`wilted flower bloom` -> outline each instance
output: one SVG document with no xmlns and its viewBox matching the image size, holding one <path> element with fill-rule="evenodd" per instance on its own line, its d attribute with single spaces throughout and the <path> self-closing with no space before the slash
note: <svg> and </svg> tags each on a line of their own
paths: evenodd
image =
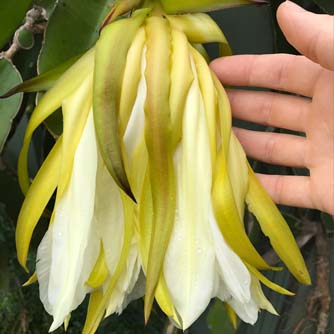
<svg viewBox="0 0 334 334">
<path fill-rule="evenodd" d="M 32 114 L 26 133 L 19 163 L 19 179 L 26 196 L 18 221 L 17 232 L 17 246 L 19 261 L 25 268 L 30 241 L 34 228 L 55 191 L 56 195 L 50 226 L 38 249 L 36 267 L 41 299 L 45 308 L 54 318 L 51 330 L 58 328 L 89 293 L 90 303 L 84 333 L 94 333 L 102 318 L 115 312 L 120 313 L 131 300 L 145 296 L 145 315 L 148 319 L 154 298 L 163 310 L 179 327 L 186 329 L 201 315 L 213 297 L 218 297 L 245 322 L 255 324 L 260 308 L 276 314 L 275 309 L 263 294 L 260 282 L 281 293 L 291 293 L 266 279 L 259 270 L 274 269 L 263 260 L 249 240 L 243 224 L 245 205 L 255 214 L 263 231 L 269 238 L 273 247 L 295 277 L 303 283 L 310 283 L 304 262 L 288 226 L 256 178 L 238 141 L 231 131 L 231 116 L 229 103 L 223 88 L 196 47 L 195 43 L 218 42 L 227 50 L 225 37 L 214 22 L 205 14 L 167 15 L 154 7 L 133 11 L 131 16 L 106 25 L 97 44 L 64 73 L 43 97 Z M 35 129 L 60 106 L 63 114 L 63 132 L 30 186 L 27 171 L 27 156 L 31 137 Z M 124 1 L 114 8 L 121 14 L 139 1 Z"/>
</svg>

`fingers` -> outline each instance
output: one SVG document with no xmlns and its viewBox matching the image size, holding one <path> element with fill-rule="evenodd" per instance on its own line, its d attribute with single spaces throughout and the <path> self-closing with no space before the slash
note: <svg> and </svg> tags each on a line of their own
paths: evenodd
<svg viewBox="0 0 334 334">
<path fill-rule="evenodd" d="M 330 70 L 334 70 L 334 16 L 315 14 L 308 12 L 297 5 L 290 1 L 283 2 L 277 11 L 277 19 L 288 41 L 301 53 L 315 62 Z"/>
<path fill-rule="evenodd" d="M 227 90 L 233 114 L 234 117 L 239 119 L 269 126 L 293 130 L 296 131 L 305 132 L 307 119 L 311 106 L 311 100 L 299 97 L 269 92 L 264 92 L 241 90 L 236 90 Z"/>
<path fill-rule="evenodd" d="M 320 65 L 314 63 L 305 57 L 285 54 L 275 54 L 271 55 L 239 55 L 221 58 L 215 60 L 211 63 L 211 67 L 223 84 L 238 86 L 251 86 L 267 88 L 289 92 L 306 96 L 312 98 L 315 83 L 320 73 L 321 69 Z"/>
<path fill-rule="evenodd" d="M 307 208 L 316 208 L 312 200 L 311 194 L 310 179 L 309 177 L 297 176 L 273 175 L 257 174 L 257 176 L 264 187 L 268 192 L 271 197 L 275 203 L 280 204 L 291 206 Z"/>
<path fill-rule="evenodd" d="M 292 135 L 268 132 L 254 131 L 238 128 L 233 128 L 234 131 L 248 156 L 254 159 L 272 164 L 284 166 L 303 167 L 307 167 L 306 148 L 306 138 Z"/>
</svg>

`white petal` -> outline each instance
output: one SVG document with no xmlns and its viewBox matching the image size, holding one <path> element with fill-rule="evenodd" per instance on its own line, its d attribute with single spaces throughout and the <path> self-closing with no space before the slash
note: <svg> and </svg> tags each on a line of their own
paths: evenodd
<svg viewBox="0 0 334 334">
<path fill-rule="evenodd" d="M 246 302 L 241 302 L 231 296 L 226 288 L 226 286 L 222 280 L 220 281 L 216 296 L 221 300 L 227 303 L 231 306 L 238 316 L 242 320 L 247 323 L 254 324 L 257 320 L 258 316 L 259 308 L 255 300 L 251 299 Z"/>
<path fill-rule="evenodd" d="M 142 138 L 144 133 L 145 119 L 144 109 L 147 93 L 147 88 L 145 76 L 146 62 L 146 47 L 144 47 L 142 56 L 141 73 L 141 78 L 138 87 L 137 95 L 135 103 L 133 107 L 129 121 L 123 138 L 126 149 L 128 155 L 128 159 L 131 160 L 134 151 L 136 147 Z"/>
<path fill-rule="evenodd" d="M 48 292 L 50 269 L 51 264 L 52 246 L 52 225 L 44 236 L 37 250 L 36 273 L 38 278 L 39 286 L 39 292 L 40 298 L 43 304 L 46 311 L 50 314 L 52 314 L 52 307 L 49 302 L 48 296 Z"/>
<path fill-rule="evenodd" d="M 210 211 L 210 223 L 213 239 L 213 243 L 215 248 L 216 258 L 218 268 L 217 268 L 226 291 L 235 299 L 241 303 L 245 303 L 249 301 L 251 297 L 251 293 L 250 289 L 251 283 L 251 276 L 247 268 L 243 262 L 230 248 L 225 241 L 218 227 L 214 217 L 212 209 Z"/>
<path fill-rule="evenodd" d="M 124 219 L 123 204 L 121 198 L 119 189 L 103 162 L 101 157 L 99 158 L 97 175 L 96 180 L 96 190 L 95 203 L 94 218 L 97 228 L 97 233 L 102 240 L 105 254 L 106 262 L 110 275 L 114 273 L 120 257 L 122 249 L 124 229 Z"/>
<path fill-rule="evenodd" d="M 233 192 L 236 204 L 240 218 L 243 222 L 244 216 L 245 200 L 246 194 L 248 190 L 248 176 L 247 159 L 245 154 L 240 144 L 234 134 L 232 133 L 230 143 L 230 152 L 228 162 L 228 170 L 231 182 L 233 186 Z"/>
<path fill-rule="evenodd" d="M 208 217 L 211 198 L 211 165 L 209 141 L 203 102 L 197 80 L 194 81 L 187 98 L 183 121 L 183 140 L 175 155 L 174 160 L 177 182 L 177 205 L 174 229 L 172 235 L 166 256 L 164 270 L 166 281 L 172 297 L 173 302 L 182 320 L 184 330 L 188 328 L 201 314 L 207 306 L 211 298 L 214 282 L 215 273 L 214 268 L 214 251 L 212 245 L 211 234 L 208 228 Z"/>
<path fill-rule="evenodd" d="M 145 141 L 145 113 L 144 111 L 147 94 L 147 88 L 145 75 L 146 63 L 146 46 L 144 46 L 142 54 L 141 65 L 141 77 L 138 86 L 136 99 L 129 119 L 125 133 L 123 137 L 125 152 L 124 160 L 132 190 L 137 198 L 141 196 L 144 179 L 146 173 L 148 156 Z"/>
<path fill-rule="evenodd" d="M 89 289 L 84 285 L 94 265 L 98 256 L 99 248 L 99 242 L 92 227 L 94 208 L 97 162 L 97 150 L 92 112 L 88 117 L 87 122 L 75 155 L 71 179 L 67 189 L 57 204 L 55 210 L 55 217 L 52 230 L 52 258 L 48 291 L 49 302 L 52 306 L 52 313 L 54 317 L 54 321 L 50 329 L 52 331 L 59 327 L 63 322 L 66 316 L 82 302 Z"/>
<path fill-rule="evenodd" d="M 138 255 L 138 247 L 136 242 L 133 242 L 130 250 L 126 266 L 122 272 L 114 290 L 110 298 L 110 301 L 106 313 L 106 317 L 116 312 L 117 312 L 119 315 L 131 300 L 129 297 L 135 286 L 140 272 L 141 266 Z M 132 295 L 134 299 L 137 295 Z"/>
<path fill-rule="evenodd" d="M 232 307 L 241 320 L 252 325 L 254 325 L 256 322 L 258 318 L 259 308 L 256 302 L 252 299 L 246 303 L 242 303 L 232 298 L 230 300 L 226 300 L 228 304 Z"/>
<path fill-rule="evenodd" d="M 251 284 L 252 297 L 255 301 L 257 304 L 259 308 L 266 310 L 271 313 L 275 315 L 279 315 L 275 309 L 268 299 L 266 297 L 264 294 L 259 281 L 253 274 L 252 276 L 252 286 Z"/>
</svg>

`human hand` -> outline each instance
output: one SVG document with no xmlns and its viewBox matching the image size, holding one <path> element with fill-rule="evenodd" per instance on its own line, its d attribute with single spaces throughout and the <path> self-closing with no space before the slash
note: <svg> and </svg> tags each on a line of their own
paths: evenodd
<svg viewBox="0 0 334 334">
<path fill-rule="evenodd" d="M 212 62 L 211 66 L 223 83 L 228 85 L 261 87 L 296 94 L 290 95 L 274 92 L 263 92 L 232 89 L 228 91 L 234 117 L 244 120 L 266 125 L 305 133 L 306 137 L 294 135 L 254 131 L 238 128 L 234 130 L 247 154 L 254 159 L 278 165 L 309 168 L 310 177 L 257 174 L 258 178 L 276 203 L 301 207 L 315 208 L 334 215 L 334 16 L 319 15 L 308 12 L 290 1 L 285 1 L 278 9 L 277 16 L 279 24 L 287 39 L 303 56 L 297 56 L 284 54 L 266 55 L 245 55 L 220 58 Z"/>
</svg>

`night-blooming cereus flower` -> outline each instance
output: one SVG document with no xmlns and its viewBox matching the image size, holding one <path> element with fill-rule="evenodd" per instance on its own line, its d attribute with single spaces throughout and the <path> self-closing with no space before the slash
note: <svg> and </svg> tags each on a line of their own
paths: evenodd
<svg viewBox="0 0 334 334">
<path fill-rule="evenodd" d="M 177 326 L 185 330 L 201 315 L 213 297 L 218 297 L 227 304 L 231 314 L 236 313 L 243 321 L 255 324 L 260 308 L 277 313 L 263 293 L 260 282 L 281 293 L 292 294 L 268 280 L 259 270 L 273 269 L 261 258 L 247 236 L 243 223 L 245 203 L 258 219 L 262 230 L 292 274 L 302 283 L 309 284 L 310 280 L 302 257 L 287 224 L 256 178 L 238 141 L 231 131 L 231 116 L 229 103 L 224 89 L 206 63 L 200 43 L 219 42 L 224 52 L 229 51 L 224 35 L 208 15 L 200 13 L 178 15 L 176 1 L 147 1 L 144 8 L 135 10 L 130 16 L 110 23 L 111 19 L 141 5 L 141 1 L 119 1 L 107 19 L 97 44 L 62 75 L 41 99 L 30 119 L 19 161 L 19 180 L 26 197 L 19 216 L 16 237 L 19 262 L 25 269 L 30 241 L 35 227 L 50 199 L 56 193 L 51 223 L 37 251 L 36 274 L 44 307 L 54 318 L 50 330 L 54 330 L 67 320 L 71 312 L 90 294 L 90 300 L 84 333 L 94 334 L 102 317 L 121 312 L 131 300 L 145 296 L 145 316 L 148 320 L 154 298 Z M 35 129 L 60 106 L 63 114 L 63 131 L 30 186 L 27 168 L 27 158 L 30 140 Z M 224 1 L 215 1 L 192 1 L 198 11 Z M 193 7 L 185 1 L 180 11 L 190 11 Z M 237 5 L 245 1 L 228 1 Z"/>
</svg>

